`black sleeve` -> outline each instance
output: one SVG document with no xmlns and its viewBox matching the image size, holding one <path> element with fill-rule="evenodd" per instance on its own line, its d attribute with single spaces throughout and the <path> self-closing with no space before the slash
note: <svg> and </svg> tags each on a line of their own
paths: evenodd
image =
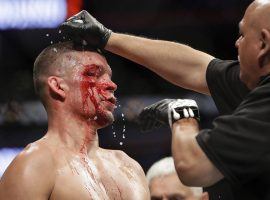
<svg viewBox="0 0 270 200">
<path fill-rule="evenodd" d="M 225 115 L 217 118 L 214 122 L 214 128 L 211 130 L 203 130 L 198 134 L 196 138 L 199 145 L 215 166 L 219 169 L 222 174 L 232 182 L 236 184 L 243 184 L 253 179 L 261 173 L 269 171 L 268 167 L 270 163 L 270 122 L 269 124 L 270 118 L 270 84 L 268 83 L 267 85 L 261 86 L 252 91 L 231 115 Z"/>
<path fill-rule="evenodd" d="M 209 63 L 206 74 L 206 78 L 209 90 L 214 101 L 221 115 L 222 114 L 231 114 L 236 107 L 240 104 L 244 97 L 248 94 L 249 90 L 241 81 L 239 77 L 239 73 L 240 69 L 238 61 L 226 61 L 215 59 Z"/>
</svg>

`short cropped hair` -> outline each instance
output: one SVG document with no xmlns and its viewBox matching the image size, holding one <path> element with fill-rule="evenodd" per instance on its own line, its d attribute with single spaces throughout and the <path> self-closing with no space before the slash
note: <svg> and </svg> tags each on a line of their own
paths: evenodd
<svg viewBox="0 0 270 200">
<path fill-rule="evenodd" d="M 152 165 L 149 169 L 146 174 L 146 177 L 148 181 L 148 184 L 150 184 L 151 180 L 154 178 L 163 176 L 171 174 L 176 173 L 176 172 L 173 159 L 172 157 L 166 157 L 160 160 L 159 160 Z M 190 187 L 194 195 L 198 196 L 202 194 L 202 188 L 200 187 Z"/>
<path fill-rule="evenodd" d="M 73 43 L 71 42 L 65 42 L 61 43 L 55 44 L 49 46 L 46 48 L 39 54 L 34 63 L 33 72 L 33 79 L 34 83 L 35 91 L 40 98 L 42 99 L 44 87 L 46 82 L 44 78 L 45 77 L 54 74 L 55 70 L 60 67 L 61 67 L 61 63 L 59 62 L 58 61 L 63 53 L 70 51 L 73 51 Z"/>
<path fill-rule="evenodd" d="M 33 72 L 33 79 L 34 83 L 35 91 L 37 94 L 41 99 L 43 102 L 43 91 L 45 87 L 46 83 L 46 79 L 43 77 L 47 77 L 51 75 L 56 75 L 56 70 L 66 67 L 63 63 L 63 59 L 64 59 L 62 55 L 69 52 L 82 51 L 88 51 L 95 52 L 103 56 L 103 52 L 90 46 L 82 46 L 78 44 L 76 44 L 72 41 L 66 41 L 68 42 L 63 42 L 54 44 L 49 46 L 46 48 L 39 54 L 34 63 Z"/>
</svg>

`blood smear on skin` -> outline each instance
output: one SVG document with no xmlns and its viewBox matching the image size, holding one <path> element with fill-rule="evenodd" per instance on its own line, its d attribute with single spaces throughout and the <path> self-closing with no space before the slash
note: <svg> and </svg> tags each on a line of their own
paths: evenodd
<svg viewBox="0 0 270 200">
<path fill-rule="evenodd" d="M 101 85 L 96 84 L 95 80 L 94 79 L 84 75 L 85 74 L 86 74 L 89 69 L 90 68 L 94 66 L 85 65 L 87 66 L 84 66 L 85 69 L 81 75 L 80 75 L 82 80 L 81 85 L 81 90 L 83 106 L 83 109 L 85 113 L 89 113 L 90 111 L 87 101 L 89 97 L 90 100 L 93 104 L 95 109 L 95 113 L 104 113 L 105 111 L 101 109 L 98 105 L 97 101 L 94 95 L 94 89 L 96 89 L 97 93 L 102 96 L 104 97 L 104 95 L 101 87 L 106 87 L 106 84 Z M 107 123 L 108 122 L 104 120 L 106 119 L 97 118 L 96 122 L 100 125 L 103 125 Z"/>
</svg>

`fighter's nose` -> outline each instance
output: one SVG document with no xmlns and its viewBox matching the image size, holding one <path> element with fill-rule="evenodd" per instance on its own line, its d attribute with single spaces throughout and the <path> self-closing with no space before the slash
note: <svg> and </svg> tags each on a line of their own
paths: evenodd
<svg viewBox="0 0 270 200">
<path fill-rule="evenodd" d="M 112 81 L 107 85 L 106 90 L 110 90 L 109 91 L 113 92 L 117 90 L 117 85 L 113 82 Z"/>
</svg>

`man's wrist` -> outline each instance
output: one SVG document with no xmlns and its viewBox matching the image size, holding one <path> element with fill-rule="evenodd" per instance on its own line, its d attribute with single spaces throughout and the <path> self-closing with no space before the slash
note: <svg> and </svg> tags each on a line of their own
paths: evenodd
<svg viewBox="0 0 270 200">
<path fill-rule="evenodd" d="M 193 130 L 198 131 L 199 129 L 199 124 L 197 119 L 193 118 L 184 118 L 179 120 L 178 120 L 173 123 L 172 128 L 172 129 L 176 127 L 179 127 L 180 125 L 181 129 L 195 129 Z"/>
<path fill-rule="evenodd" d="M 114 43 L 114 42 L 117 38 L 117 33 L 116 33 L 112 31 L 111 32 L 110 37 L 109 37 L 107 42 L 104 48 L 105 50 L 110 51 L 111 49 L 112 47 L 113 49 Z"/>
</svg>

